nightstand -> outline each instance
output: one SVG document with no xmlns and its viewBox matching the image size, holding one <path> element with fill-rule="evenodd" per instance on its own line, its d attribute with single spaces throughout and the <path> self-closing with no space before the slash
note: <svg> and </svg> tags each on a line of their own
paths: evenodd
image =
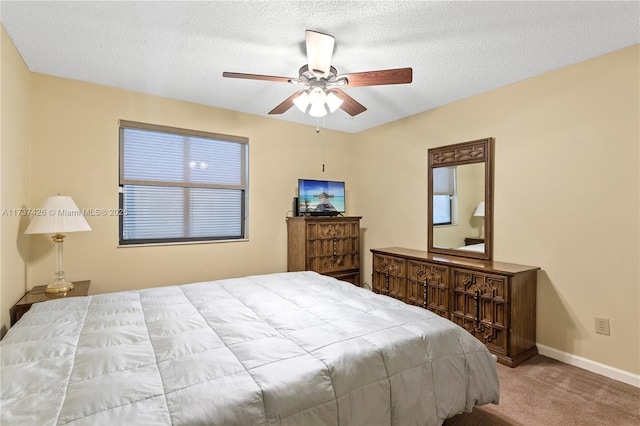
<svg viewBox="0 0 640 426">
<path fill-rule="evenodd" d="M 90 284 L 90 280 L 82 281 L 73 282 L 74 285 L 74 289 L 66 293 L 45 293 L 46 285 L 33 287 L 31 291 L 30 291 L 11 308 L 11 324 L 12 326 L 31 308 L 32 304 L 46 301 L 68 297 L 74 297 L 87 296 Z"/>
<path fill-rule="evenodd" d="M 480 237 L 466 237 L 465 240 L 465 245 L 471 245 L 484 243 L 484 238 Z"/>
</svg>

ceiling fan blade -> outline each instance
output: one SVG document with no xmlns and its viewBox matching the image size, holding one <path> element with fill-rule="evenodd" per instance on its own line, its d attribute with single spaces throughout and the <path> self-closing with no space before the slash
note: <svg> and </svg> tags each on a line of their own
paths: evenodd
<svg viewBox="0 0 640 426">
<path fill-rule="evenodd" d="M 306 43 L 306 48 L 309 70 L 319 73 L 328 74 L 330 71 L 332 55 L 334 49 L 335 39 L 333 36 L 310 30 L 305 31 Z"/>
<path fill-rule="evenodd" d="M 246 79 L 257 80 L 271 81 L 280 82 L 290 82 L 293 78 L 286 77 L 272 76 L 264 75 L 250 74 L 230 72 L 223 72 L 223 77 L 232 78 Z"/>
<path fill-rule="evenodd" d="M 331 91 L 339 98 L 343 101 L 340 108 L 352 116 L 358 115 L 368 109 L 365 107 L 343 91 L 339 89 L 332 89 Z"/>
<path fill-rule="evenodd" d="M 293 106 L 294 106 L 293 100 L 302 93 L 305 91 L 303 90 L 301 91 L 296 92 L 286 99 L 267 114 L 273 115 L 271 114 L 281 114 L 287 111 Z"/>
<path fill-rule="evenodd" d="M 399 68 L 393 69 L 364 72 L 340 75 L 339 78 L 345 77 L 348 82 L 347 87 L 354 87 L 397 84 L 412 83 L 412 68 Z"/>
</svg>

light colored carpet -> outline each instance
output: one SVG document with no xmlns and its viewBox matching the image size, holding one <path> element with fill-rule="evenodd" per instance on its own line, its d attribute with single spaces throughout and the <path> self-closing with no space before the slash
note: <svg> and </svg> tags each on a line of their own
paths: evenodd
<svg viewBox="0 0 640 426">
<path fill-rule="evenodd" d="M 538 355 L 513 369 L 499 364 L 498 369 L 500 384 L 500 405 L 491 404 L 474 408 L 472 413 L 463 413 L 445 421 L 444 426 L 502 426 L 506 425 L 541 426 L 545 425 L 624 426 L 640 426 L 640 389 L 573 366 L 568 365 L 544 356 Z"/>
</svg>

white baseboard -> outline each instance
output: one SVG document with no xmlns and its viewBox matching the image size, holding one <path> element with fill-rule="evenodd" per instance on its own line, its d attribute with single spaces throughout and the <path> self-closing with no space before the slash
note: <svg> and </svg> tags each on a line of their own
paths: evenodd
<svg viewBox="0 0 640 426">
<path fill-rule="evenodd" d="M 578 356 L 561 351 L 541 344 L 537 344 L 539 354 L 555 359 L 564 363 L 578 367 L 630 385 L 640 388 L 640 375 L 636 374 L 600 363 Z"/>
</svg>

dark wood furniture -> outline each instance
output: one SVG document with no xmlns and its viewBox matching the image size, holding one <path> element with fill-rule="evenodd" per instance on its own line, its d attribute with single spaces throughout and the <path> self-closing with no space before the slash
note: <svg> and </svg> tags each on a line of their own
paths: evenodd
<svg viewBox="0 0 640 426">
<path fill-rule="evenodd" d="M 289 272 L 307 270 L 314 271 L 360 286 L 360 217 L 338 217 L 304 216 L 302 217 L 287 217 L 288 245 L 287 267 Z"/>
<path fill-rule="evenodd" d="M 11 309 L 11 325 L 13 326 L 31 307 L 35 303 L 67 297 L 72 297 L 87 296 L 90 284 L 90 280 L 82 281 L 73 282 L 74 286 L 74 289 L 66 293 L 45 293 L 46 285 L 34 287 L 19 300 Z"/>
<path fill-rule="evenodd" d="M 484 238 L 476 237 L 466 237 L 464 240 L 466 246 L 471 245 L 484 243 L 485 242 Z"/>
<path fill-rule="evenodd" d="M 424 251 L 394 247 L 372 250 L 373 260 L 372 287 L 374 292 L 387 295 L 407 303 L 425 308 L 458 324 L 484 343 L 491 352 L 498 357 L 499 362 L 510 367 L 514 367 L 537 354 L 536 339 L 536 299 L 537 267 L 491 261 L 430 254 Z"/>
</svg>

